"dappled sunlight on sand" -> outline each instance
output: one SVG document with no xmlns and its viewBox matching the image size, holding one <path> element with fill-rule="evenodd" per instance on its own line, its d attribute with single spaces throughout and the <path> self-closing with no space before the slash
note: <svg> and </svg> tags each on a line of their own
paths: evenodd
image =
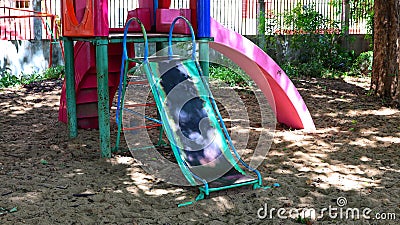
<svg viewBox="0 0 400 225">
<path fill-rule="evenodd" d="M 140 164 L 135 162 L 135 158 L 124 156 L 118 156 L 118 155 L 113 158 L 107 159 L 110 164 L 115 166 L 120 164 L 130 166 L 126 169 L 127 175 L 131 179 L 127 180 L 123 180 L 122 183 L 127 186 L 125 190 L 134 195 L 139 196 L 145 194 L 151 196 L 160 196 L 172 194 L 177 195 L 184 193 L 184 189 L 180 188 L 173 187 L 167 188 L 157 188 L 155 184 L 159 182 L 151 175 L 145 172 L 140 168 Z M 182 196 L 183 198 L 186 196 Z"/>
<path fill-rule="evenodd" d="M 283 157 L 287 159 L 283 164 L 288 168 L 294 168 L 296 172 L 291 169 L 281 168 L 275 169 L 274 172 L 280 174 L 291 174 L 302 177 L 304 172 L 308 179 L 306 184 L 323 189 L 327 189 L 334 187 L 340 190 L 345 191 L 360 190 L 368 188 L 379 188 L 382 184 L 382 178 L 389 168 L 379 168 L 374 165 L 378 162 L 369 155 L 356 156 L 357 151 L 351 153 L 346 156 L 346 152 L 350 150 L 350 146 L 355 146 L 368 149 L 382 147 L 389 147 L 400 143 L 400 138 L 395 136 L 388 136 L 382 137 L 378 135 L 380 130 L 376 128 L 362 128 L 358 130 L 362 137 L 354 136 L 354 132 L 345 130 L 341 127 L 326 127 L 328 128 L 318 129 L 312 133 L 304 133 L 301 131 L 278 131 L 274 143 L 280 146 L 285 143 L 285 148 L 271 150 L 269 156 Z M 372 113 L 384 113 L 387 115 L 397 114 L 397 110 L 383 110 L 375 111 Z M 345 120 L 341 119 L 357 127 L 357 123 L 351 119 Z M 338 154 L 339 158 L 335 159 L 331 156 Z M 334 117 L 339 114 L 331 113 L 330 116 Z M 347 159 L 346 162 L 338 159 Z M 361 115 L 359 113 L 352 116 Z"/>
<path fill-rule="evenodd" d="M 0 207 L 10 210 L 17 206 L 18 211 L 0 216 L 1 224 L 189 224 L 300 224 L 294 219 L 259 220 L 256 211 L 267 203 L 269 207 L 291 209 L 312 208 L 321 209 L 330 205 L 335 206 L 339 196 L 347 197 L 349 207 L 369 207 L 375 212 L 395 212 L 399 216 L 400 172 L 399 162 L 400 152 L 400 112 L 396 109 L 391 109 L 379 99 L 370 96 L 355 82 L 351 85 L 340 80 L 312 79 L 297 84 L 314 120 L 317 130 L 313 132 L 305 132 L 278 125 L 270 150 L 258 168 L 263 176 L 263 185 L 281 184 L 276 188 L 252 190 L 246 187 L 211 193 L 210 197 L 189 206 L 178 208 L 177 204 L 195 200 L 199 188 L 171 185 L 161 181 L 143 170 L 140 164 L 127 153 L 116 154 L 110 159 L 100 158 L 98 131 L 79 130 L 79 137 L 71 140 L 68 136 L 67 125 L 57 122 L 60 86 L 53 91 L 29 90 L 7 91 L 0 93 L 0 128 L 4 128 L 0 145 L 0 174 L 4 178 L 0 187 Z M 261 131 L 259 122 L 252 119 L 250 132 L 246 125 L 230 130 L 242 134 L 249 134 L 252 146 L 244 145 L 242 154 L 251 156 Z M 375 220 L 346 220 L 321 218 L 310 224 L 352 224 L 356 225 L 373 224 L 400 224 L 399 220 L 380 223 Z M 46 159 L 48 164 L 41 163 L 41 159 Z M 231 120 L 233 126 L 240 122 Z M 250 119 L 255 117 L 252 109 Z"/>
<path fill-rule="evenodd" d="M 363 147 L 377 147 L 376 141 L 373 141 L 367 138 L 357 138 L 356 140 L 352 141 L 349 142 L 349 145 L 353 145 Z"/>
<path fill-rule="evenodd" d="M 394 109 L 385 107 L 383 107 L 377 110 L 350 110 L 346 113 L 350 116 L 356 116 L 367 115 L 384 116 L 390 116 L 395 114 L 400 113 L 399 110 Z"/>
<path fill-rule="evenodd" d="M 160 196 L 172 194 L 176 195 L 185 192 L 184 189 L 180 188 L 173 187 L 167 188 L 159 188 L 153 187 L 156 182 L 155 178 L 152 176 L 146 173 L 142 170 L 136 165 L 136 167 L 134 167 L 127 169 L 127 175 L 131 177 L 131 182 L 125 182 L 125 184 L 130 185 L 125 189 L 129 192 L 136 195 L 143 193 L 150 196 Z"/>
<path fill-rule="evenodd" d="M 232 201 L 229 201 L 226 196 L 218 196 L 213 199 L 214 203 L 217 205 L 220 210 L 222 210 L 233 209 L 235 206 Z"/>
<path fill-rule="evenodd" d="M 314 183 L 317 187 L 325 189 L 334 186 L 343 191 L 355 190 L 363 188 L 380 186 L 380 181 L 372 178 L 374 176 L 383 174 L 383 172 L 377 169 L 369 167 L 366 168 L 360 165 L 347 165 L 339 161 L 329 160 L 329 156 L 327 154 L 304 152 L 297 151 L 293 154 L 293 158 L 291 158 L 291 164 L 300 172 L 311 173 L 310 180 L 318 180 L 318 182 Z"/>
<path fill-rule="evenodd" d="M 28 192 L 21 196 L 11 197 L 10 200 L 14 202 L 25 202 L 25 201 L 29 202 L 34 203 L 40 199 L 41 198 L 41 194 L 38 192 Z"/>
</svg>

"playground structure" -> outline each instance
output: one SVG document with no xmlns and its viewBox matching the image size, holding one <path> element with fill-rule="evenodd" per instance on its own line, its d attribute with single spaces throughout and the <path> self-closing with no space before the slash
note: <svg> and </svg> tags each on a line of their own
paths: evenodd
<svg viewBox="0 0 400 225">
<path fill-rule="evenodd" d="M 109 70 L 112 66 L 109 69 L 108 53 L 113 51 L 115 46 L 121 45 L 123 36 L 120 31 L 110 30 L 108 26 L 107 13 L 108 13 L 107 0 L 89 1 L 83 1 L 63 0 L 63 15 L 62 19 L 63 29 L 63 35 L 65 54 L 65 67 L 66 77 L 60 104 L 59 121 L 68 122 L 68 126 L 70 137 L 76 137 L 78 133 L 77 130 L 79 124 L 83 128 L 97 128 L 97 123 L 100 130 L 100 146 L 103 157 L 111 157 L 110 138 L 110 100 L 116 92 L 112 82 L 119 79 L 111 76 L 110 77 L 110 84 L 111 88 L 109 90 Z M 209 26 L 203 27 L 197 27 L 197 37 L 200 42 L 200 58 L 204 59 L 203 62 L 207 62 L 209 34 Z M 148 37 L 149 42 L 159 45 L 168 41 L 167 34 L 151 33 Z M 129 35 L 128 42 L 133 43 L 143 43 L 143 34 L 136 34 Z M 178 35 L 172 38 L 174 42 L 190 41 L 190 37 L 185 35 Z M 203 1 L 199 1 L 198 15 L 204 15 L 203 11 L 210 7 L 203 7 Z M 74 41 L 92 43 L 89 45 L 78 44 L 74 46 Z M 202 63 L 205 73 L 208 69 L 208 64 Z M 141 1 L 145 6 L 149 7 L 149 1 Z M 88 63 L 83 63 L 80 59 L 86 59 Z M 90 92 L 90 98 L 84 93 Z M 82 30 L 86 27 L 90 32 Z M 123 54 L 119 49 L 119 57 Z M 102 12 L 102 16 L 95 12 Z M 154 10 L 158 5 L 154 4 Z M 204 20 L 200 16 L 200 21 Z"/>
<path fill-rule="evenodd" d="M 174 155 L 182 172 L 191 185 L 204 184 L 200 189 L 201 193 L 196 200 L 200 200 L 211 192 L 239 186 L 251 185 L 255 188 L 262 187 L 261 174 L 241 160 L 235 149 L 204 77 L 208 77 L 208 52 L 210 47 L 226 55 L 239 65 L 256 83 L 272 106 L 278 120 L 293 128 L 310 130 L 315 129 L 312 119 L 301 97 L 292 83 L 276 63 L 259 48 L 242 36 L 223 27 L 210 17 L 210 0 L 191 0 L 191 8 L 186 10 L 168 10 L 168 1 L 139 1 L 145 9 L 137 9 L 130 14 L 132 18 L 128 20 L 123 35 L 117 30 L 108 29 L 107 12 L 107 0 L 88 1 L 84 3 L 81 1 L 63 0 L 63 31 L 65 51 L 66 77 L 61 96 L 59 119 L 68 123 L 70 137 L 76 137 L 78 126 L 82 128 L 100 128 L 100 149 L 103 157 L 111 157 L 110 138 L 110 105 L 119 85 L 120 94 L 126 86 L 121 84 L 128 70 L 129 63 L 134 62 L 144 64 L 148 81 L 151 85 L 152 90 L 161 119 L 160 123 L 165 131 L 173 149 Z M 166 83 L 176 87 L 184 75 L 202 81 L 195 84 L 189 84 L 202 95 L 192 97 L 199 101 L 190 106 L 202 105 L 206 107 L 205 114 L 193 115 L 188 112 L 183 112 L 198 119 L 193 120 L 199 122 L 201 118 L 206 118 L 210 121 L 208 131 L 215 133 L 219 142 L 211 144 L 212 149 L 201 149 L 201 154 L 196 156 L 185 148 L 192 149 L 171 129 L 172 125 L 180 122 L 172 116 L 174 100 L 169 97 Z M 193 41 L 193 52 L 191 60 L 183 61 L 172 57 L 171 43 Z M 169 43 L 169 58 L 153 62 L 148 59 L 148 42 L 156 42 L 159 49 Z M 145 43 L 144 59 L 135 59 L 132 43 Z M 180 69 L 168 71 L 171 75 L 165 76 L 155 69 L 162 64 L 173 64 L 172 68 L 180 67 Z M 237 161 L 250 171 L 256 174 L 257 178 L 250 177 L 239 167 Z M 219 177 L 205 178 L 215 171 L 229 168 Z M 195 57 L 196 46 L 195 39 L 199 44 L 199 61 Z M 204 155 L 223 155 L 223 157 L 205 158 Z M 166 25 L 170 26 L 169 34 L 164 34 Z M 215 161 L 216 167 L 203 162 Z M 189 72 L 177 77 L 182 69 Z M 136 21 L 139 26 L 131 26 L 131 21 Z M 194 31 L 189 22 L 186 17 L 194 24 Z M 172 35 L 175 28 L 180 34 Z M 166 9 L 158 9 L 159 5 Z M 119 69 L 116 65 L 123 65 Z M 120 119 L 116 118 L 120 126 Z M 121 116 L 119 111 L 116 116 Z M 210 96 L 208 98 L 198 96 Z"/>
<path fill-rule="evenodd" d="M 144 70 L 160 116 L 160 120 L 145 116 L 145 118 L 162 125 L 161 131 L 165 131 L 181 172 L 190 185 L 201 185 L 199 194 L 195 201 L 201 200 L 212 192 L 242 186 L 251 185 L 254 189 L 263 187 L 261 174 L 256 170 L 252 168 L 241 159 L 234 146 L 209 88 L 208 83 L 196 58 L 196 44 L 194 32 L 188 20 L 184 17 L 178 16 L 172 23 L 169 34 L 168 43 L 168 57 L 162 56 L 149 57 L 147 35 L 143 24 L 136 18 L 130 19 L 125 27 L 123 47 L 123 63 L 121 67 L 121 80 L 119 89 L 117 115 L 117 122 L 120 129 L 122 124 L 122 111 L 125 110 L 124 119 L 128 119 L 128 124 L 124 123 L 126 130 L 137 130 L 140 126 L 128 128 L 134 116 L 142 117 L 139 112 L 131 110 L 130 106 L 124 104 L 124 100 L 126 85 L 130 83 L 139 83 L 134 81 L 127 82 L 129 62 L 138 60 L 128 57 L 126 38 L 130 23 L 135 22 L 141 25 L 145 43 L 144 56 L 140 63 L 140 67 Z M 192 53 L 189 59 L 173 55 L 172 44 L 172 32 L 177 21 L 185 21 L 189 27 L 192 39 Z M 240 164 L 256 175 L 256 178 L 250 176 L 238 165 Z M 139 134 L 135 132 L 136 139 L 140 141 L 144 138 Z M 140 155 L 145 151 L 151 151 L 145 146 L 140 153 L 134 153 Z M 128 147 L 134 152 L 139 151 L 137 144 L 134 148 Z M 186 202 L 178 206 L 183 206 L 194 202 Z M 199 144 L 200 138 L 204 144 Z M 175 126 L 179 126 L 178 131 Z M 129 138 L 125 137 L 128 142 Z"/>
</svg>

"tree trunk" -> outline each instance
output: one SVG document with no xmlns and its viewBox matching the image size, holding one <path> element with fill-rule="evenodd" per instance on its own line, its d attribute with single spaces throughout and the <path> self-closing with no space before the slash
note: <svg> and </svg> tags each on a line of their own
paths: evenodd
<svg viewBox="0 0 400 225">
<path fill-rule="evenodd" d="M 399 71 L 400 67 L 399 58 L 400 51 L 399 44 L 400 31 L 399 20 L 400 0 L 374 0 L 374 7 L 375 14 L 374 19 L 374 53 L 373 68 L 371 82 L 371 89 L 374 89 L 375 94 L 383 98 L 387 98 L 393 101 L 397 105 L 399 105 L 400 92 Z"/>
</svg>

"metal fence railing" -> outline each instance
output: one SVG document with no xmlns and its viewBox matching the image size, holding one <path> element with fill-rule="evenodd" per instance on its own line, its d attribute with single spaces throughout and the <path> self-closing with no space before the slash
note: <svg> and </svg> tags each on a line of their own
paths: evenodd
<svg viewBox="0 0 400 225">
<path fill-rule="evenodd" d="M 368 11 L 373 5 L 372 0 L 360 1 L 355 1 L 349 5 L 348 11 L 347 13 L 343 0 L 341 4 L 334 4 L 334 0 L 265 0 L 266 18 L 266 22 L 267 32 L 278 34 L 290 34 L 295 32 L 289 27 L 285 26 L 284 21 L 284 13 L 292 11 L 298 4 L 303 7 L 312 7 L 326 19 L 337 22 L 340 30 L 348 29 L 349 34 L 366 34 L 368 31 L 367 25 L 368 19 Z M 346 12 L 350 20 L 346 26 L 345 21 Z"/>
<path fill-rule="evenodd" d="M 6 5 L 4 1 L 0 5 L 0 40 L 30 40 L 37 39 L 52 40 L 58 38 L 59 19 L 60 7 L 58 1 L 42 0 L 35 6 L 31 4 L 31 1 L 11 1 Z"/>
<path fill-rule="evenodd" d="M 216 1 L 211 1 L 211 16 L 214 18 L 226 27 L 244 35 L 253 35 L 257 33 L 257 0 L 220 0 Z"/>
<path fill-rule="evenodd" d="M 358 1 L 351 1 L 349 16 L 350 16 L 350 33 L 357 34 L 365 34 L 369 33 L 371 28 L 368 27 L 370 16 L 369 13 L 373 12 L 374 0 L 360 0 Z M 372 26 L 372 23 L 369 24 L 370 25 Z"/>
<path fill-rule="evenodd" d="M 34 20 L 38 21 L 38 14 L 32 11 L 41 11 L 42 15 L 40 17 L 42 24 L 42 39 L 50 39 L 51 33 L 56 36 L 54 28 L 59 28 L 58 20 L 61 15 L 61 0 L 49 0 L 35 1 L 40 3 L 39 10 L 32 8 L 32 0 L 24 0 L 30 3 L 24 4 L 19 1 L 0 1 L 0 38 L 13 40 L 20 39 L 31 39 L 35 38 L 34 27 Z M 211 0 L 211 16 L 225 26 L 243 35 L 253 35 L 257 34 L 259 7 L 260 0 Z M 299 3 L 304 6 L 315 5 L 315 9 L 326 18 L 330 19 L 343 24 L 346 13 L 342 4 L 332 4 L 333 1 L 340 2 L 339 0 L 264 0 L 266 15 L 266 22 L 267 32 L 283 34 L 290 33 L 283 23 L 283 14 L 291 10 Z M 363 34 L 367 33 L 367 18 L 366 16 L 368 9 L 372 7 L 372 0 L 366 0 L 362 1 L 352 1 L 350 8 L 349 34 Z M 138 7 L 138 0 L 108 0 L 109 8 L 109 23 L 111 28 L 122 28 L 125 22 L 127 16 L 127 12 Z M 171 8 L 189 8 L 190 0 L 172 0 Z M 16 9 L 17 6 L 30 6 L 30 9 Z M 54 20 L 54 26 L 50 14 L 55 15 Z M 20 2 L 19 5 L 15 2 Z"/>
<path fill-rule="evenodd" d="M 124 25 L 126 20 L 128 11 L 139 7 L 138 5 L 138 1 L 126 0 L 108 0 L 109 12 L 108 11 L 109 17 L 109 26 L 112 28 L 123 28 Z"/>
<path fill-rule="evenodd" d="M 253 35 L 257 34 L 259 10 L 258 4 L 259 0 L 211 0 L 211 16 L 225 26 L 243 35 Z M 284 13 L 292 10 L 298 4 L 305 6 L 314 6 L 316 11 L 317 11 L 325 18 L 339 23 L 341 29 L 343 29 L 345 16 L 345 8 L 342 0 L 342 4 L 333 4 L 334 0 L 264 0 L 267 28 L 268 26 L 271 33 L 278 33 L 283 34 L 284 27 L 283 18 Z M 365 0 L 363 1 L 353 1 L 350 5 L 348 30 L 350 34 L 365 34 L 368 32 L 367 27 L 367 14 L 373 6 L 373 0 Z M 173 0 L 171 6 L 173 8 L 189 8 L 189 0 Z"/>
</svg>

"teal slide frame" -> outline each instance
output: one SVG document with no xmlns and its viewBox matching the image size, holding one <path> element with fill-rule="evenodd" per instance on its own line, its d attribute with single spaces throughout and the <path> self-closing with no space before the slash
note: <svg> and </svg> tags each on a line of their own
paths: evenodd
<svg viewBox="0 0 400 225">
<path fill-rule="evenodd" d="M 154 70 L 149 59 L 147 34 L 142 23 L 136 18 L 132 18 L 126 22 L 124 31 L 123 48 L 123 52 L 121 68 L 120 86 L 118 98 L 118 102 L 123 104 L 124 96 L 124 90 L 126 87 L 126 75 L 128 72 L 127 64 L 132 61 L 138 62 L 137 60 L 128 58 L 126 43 L 127 38 L 128 28 L 131 22 L 136 21 L 141 27 L 144 38 L 144 43 L 145 47 L 143 60 L 140 62 L 143 67 L 151 88 L 161 119 L 162 126 L 170 141 L 173 153 L 183 174 L 190 184 L 194 186 L 198 185 L 197 179 L 203 185 L 199 187 L 200 193 L 196 198 L 195 201 L 203 199 L 212 192 L 243 186 L 252 185 L 253 189 L 262 188 L 270 188 L 262 186 L 262 177 L 259 171 L 251 167 L 244 162 L 236 150 L 233 144 L 218 108 L 210 90 L 207 79 L 203 75 L 201 67 L 199 63 L 196 59 L 196 41 L 194 32 L 190 22 L 185 18 L 181 16 L 175 18 L 170 28 L 168 42 L 168 59 L 174 59 L 172 47 L 172 35 L 175 24 L 178 20 L 182 20 L 189 25 L 192 40 L 192 48 L 191 61 L 195 63 L 198 73 L 198 77 L 201 79 L 204 90 L 207 94 L 209 102 L 219 121 L 217 121 L 221 128 L 223 136 L 229 145 L 229 149 L 233 152 L 237 162 L 231 154 L 224 154 L 225 156 L 235 169 L 244 175 L 246 173 L 239 167 L 238 167 L 237 161 L 245 167 L 250 171 L 256 174 L 257 178 L 253 180 L 245 182 L 218 187 L 209 187 L 209 182 L 193 173 L 187 163 L 182 157 L 181 151 L 176 144 L 176 139 L 172 130 L 166 121 L 168 121 L 168 118 L 162 103 L 166 98 L 165 94 L 160 87 L 159 81 L 154 74 Z M 122 114 L 120 105 L 118 105 L 117 114 L 117 123 L 121 125 L 121 118 Z M 194 202 L 192 201 L 178 205 L 179 207 L 192 204 Z M 117 138 L 119 142 L 119 134 Z M 119 127 L 119 133 L 121 128 Z"/>
</svg>

